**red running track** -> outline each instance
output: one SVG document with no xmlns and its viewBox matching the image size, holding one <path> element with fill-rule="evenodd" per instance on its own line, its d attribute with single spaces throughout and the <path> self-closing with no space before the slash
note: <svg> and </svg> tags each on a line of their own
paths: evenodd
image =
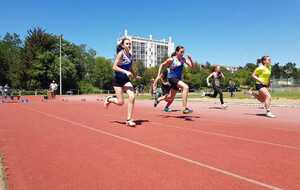
<svg viewBox="0 0 300 190">
<path fill-rule="evenodd" d="M 45 102 L 33 101 L 28 104 L 0 104 L 0 111 L 1 116 L 0 125 L 0 152 L 4 154 L 5 164 L 7 168 L 9 190 L 14 190 L 81 189 L 91 190 L 106 189 L 160 189 L 209 189 L 243 190 L 258 189 L 300 189 L 300 109 L 278 108 L 272 109 L 279 118 L 271 119 L 259 115 L 264 111 L 253 107 L 243 106 L 231 106 L 226 110 L 222 110 L 212 104 L 198 103 L 191 103 L 195 113 L 185 117 L 180 112 L 164 113 L 160 111 L 162 107 L 154 109 L 151 101 L 138 101 L 136 105 L 135 115 L 140 125 L 135 128 L 124 127 L 123 121 L 127 110 L 126 106 L 120 107 L 112 106 L 106 111 L 99 102 L 61 101 L 51 101 Z M 174 108 L 180 108 L 180 103 L 175 103 Z"/>
</svg>

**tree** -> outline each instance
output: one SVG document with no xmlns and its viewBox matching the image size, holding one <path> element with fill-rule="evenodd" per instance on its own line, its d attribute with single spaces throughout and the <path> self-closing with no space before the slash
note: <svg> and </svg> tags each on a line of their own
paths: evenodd
<svg viewBox="0 0 300 190">
<path fill-rule="evenodd" d="M 282 67 L 283 73 L 283 77 L 288 78 L 290 77 L 295 78 L 297 77 L 297 72 L 296 63 L 289 62 L 287 63 Z"/>
<path fill-rule="evenodd" d="M 88 80 L 86 80 L 92 84 L 92 85 L 101 89 L 111 89 L 112 79 L 113 81 L 113 75 L 112 64 L 111 60 L 107 59 L 106 59 L 103 57 L 96 57 L 94 67 L 89 68 L 92 69 L 87 72 L 89 73 Z"/>
<path fill-rule="evenodd" d="M 257 65 L 253 63 L 247 63 L 244 68 L 245 69 L 250 71 L 254 71 L 256 69 Z"/>
<path fill-rule="evenodd" d="M 25 67 L 23 75 L 23 81 L 25 81 L 25 85 L 22 85 L 27 89 L 48 88 L 49 83 L 52 79 L 48 78 L 48 76 L 53 74 L 48 74 L 49 69 L 54 62 L 56 56 L 59 51 L 58 42 L 58 37 L 51 34 L 46 33 L 42 28 L 35 28 L 29 30 L 27 36 L 25 40 L 24 55 L 24 65 Z"/>
<path fill-rule="evenodd" d="M 280 79 L 281 75 L 281 68 L 279 64 L 280 63 L 274 63 L 276 64 L 272 65 L 272 74 L 275 79 Z"/>
<path fill-rule="evenodd" d="M 6 44 L 2 41 L 0 41 L 0 85 L 2 85 L 6 83 L 8 83 L 9 78 L 8 80 L 9 74 L 8 76 L 9 65 L 7 61 L 7 44 Z"/>
<path fill-rule="evenodd" d="M 0 40 L 0 84 L 4 83 L 8 83 L 13 87 L 19 87 L 20 85 L 20 74 L 22 70 L 21 59 L 22 42 L 18 34 L 12 33 L 14 34 L 7 33 L 3 39 L 4 40 Z"/>
</svg>

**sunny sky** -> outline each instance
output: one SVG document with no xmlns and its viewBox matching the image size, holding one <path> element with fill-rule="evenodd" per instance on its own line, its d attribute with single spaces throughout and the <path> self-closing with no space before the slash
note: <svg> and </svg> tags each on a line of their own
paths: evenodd
<svg viewBox="0 0 300 190">
<path fill-rule="evenodd" d="M 202 0 L 186 1 L 154 0 L 150 1 L 134 0 L 111 1 L 81 0 L 54 0 L 36 1 L 32 0 L 20 1 L 1 1 L 0 24 L 0 37 L 4 36 L 6 32 L 14 32 L 24 37 L 28 29 L 38 26 L 44 28 L 47 32 L 55 34 L 63 34 L 64 38 L 77 44 L 85 44 L 90 48 L 95 49 L 98 55 L 113 58 L 117 38 L 127 29 L 130 34 L 148 37 L 150 33 L 157 39 L 172 37 L 176 45 L 183 45 L 188 53 L 196 60 L 201 63 L 208 61 L 215 64 L 235 66 L 244 65 L 248 62 L 253 62 L 263 55 L 270 55 L 273 61 L 283 64 L 295 61 L 300 68 L 300 0 Z"/>
</svg>

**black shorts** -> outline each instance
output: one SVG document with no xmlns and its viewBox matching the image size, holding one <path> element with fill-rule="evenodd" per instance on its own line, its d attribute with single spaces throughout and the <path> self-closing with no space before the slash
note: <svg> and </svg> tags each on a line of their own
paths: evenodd
<svg viewBox="0 0 300 190">
<path fill-rule="evenodd" d="M 180 80 L 177 78 L 168 78 L 168 81 L 171 85 L 171 89 L 178 90 L 178 89 L 177 85 Z"/>
<path fill-rule="evenodd" d="M 213 85 L 212 87 L 214 91 L 221 92 L 222 92 L 222 90 L 221 86 L 217 86 Z"/>
<path fill-rule="evenodd" d="M 113 79 L 112 86 L 115 87 L 124 87 L 125 84 L 129 82 L 131 82 L 129 78 L 128 77 L 126 78 L 120 78 L 116 77 Z"/>
<path fill-rule="evenodd" d="M 255 84 L 256 90 L 258 90 L 259 92 L 260 89 L 265 87 L 266 88 L 268 86 L 261 84 Z"/>
<path fill-rule="evenodd" d="M 163 85 L 161 86 L 162 92 L 162 94 L 165 95 L 169 94 L 170 90 L 171 90 L 171 86 L 169 85 Z"/>
</svg>

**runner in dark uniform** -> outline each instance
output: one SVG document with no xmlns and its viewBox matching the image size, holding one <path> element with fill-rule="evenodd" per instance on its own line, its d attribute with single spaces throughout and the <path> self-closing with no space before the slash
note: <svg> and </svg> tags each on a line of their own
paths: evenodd
<svg viewBox="0 0 300 190">
<path fill-rule="evenodd" d="M 185 83 L 182 80 L 182 74 L 184 66 L 184 64 L 187 64 L 192 69 L 194 65 L 191 57 L 189 55 L 187 60 L 183 57 L 184 53 L 184 47 L 182 46 L 177 46 L 175 51 L 170 58 L 169 58 L 164 62 L 160 65 L 157 77 L 158 79 L 160 76 L 160 74 L 163 67 L 168 67 L 168 73 L 167 77 L 169 82 L 171 86 L 170 97 L 174 98 L 177 92 L 178 88 L 182 89 L 183 109 L 183 113 L 185 114 L 192 113 L 192 110 L 187 107 L 187 99 L 189 90 L 189 86 Z"/>
<path fill-rule="evenodd" d="M 168 107 L 173 103 L 174 99 L 174 97 L 171 97 L 170 92 L 171 88 L 171 84 L 170 84 L 167 79 L 168 71 L 169 70 L 165 70 L 160 76 L 160 78 L 156 78 L 156 79 L 153 84 L 153 88 L 156 93 L 154 103 L 154 107 L 158 107 L 156 106 L 161 102 L 159 101 L 165 100 L 167 103 L 164 109 L 165 112 L 169 112 L 173 111 Z M 158 94 L 157 89 L 157 85 L 159 79 L 161 82 L 162 95 L 160 97 Z"/>
<path fill-rule="evenodd" d="M 132 70 L 132 56 L 130 52 L 131 48 L 131 43 L 130 39 L 126 38 L 123 38 L 121 42 L 117 47 L 117 54 L 114 65 L 113 64 L 113 69 L 115 72 L 115 77 L 113 81 L 113 87 L 115 91 L 116 95 L 117 96 L 109 96 L 105 98 L 104 105 L 107 109 L 110 103 L 112 103 L 118 105 L 123 105 L 124 101 L 123 92 L 127 92 L 129 100 L 128 105 L 128 111 L 126 124 L 129 126 L 134 126 L 137 124 L 133 121 L 132 116 L 135 99 L 135 95 L 133 86 L 130 80 L 131 77 L 134 77 L 134 74 Z M 138 76 L 135 78 L 139 78 Z"/>
<path fill-rule="evenodd" d="M 220 70 L 220 66 L 214 66 L 213 71 L 207 78 L 207 85 L 210 86 L 211 86 L 211 83 L 209 81 L 210 78 L 212 78 L 212 87 L 214 91 L 214 93 L 213 94 L 207 93 L 205 93 L 202 95 L 211 97 L 216 98 L 219 93 L 220 102 L 222 107 L 225 108 L 228 106 L 225 104 L 224 103 L 222 90 L 220 81 L 223 77 L 224 79 L 224 75 Z"/>
</svg>

